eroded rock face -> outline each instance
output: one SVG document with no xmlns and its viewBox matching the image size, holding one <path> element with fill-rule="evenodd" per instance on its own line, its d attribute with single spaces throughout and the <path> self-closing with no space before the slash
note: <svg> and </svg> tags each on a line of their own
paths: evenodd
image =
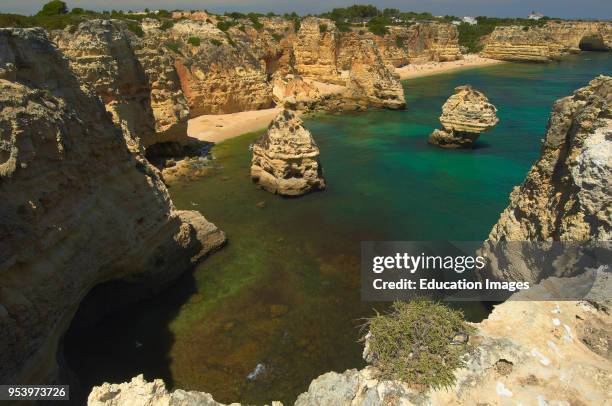
<svg viewBox="0 0 612 406">
<path fill-rule="evenodd" d="M 332 20 L 310 17 L 303 20 L 294 47 L 296 71 L 305 78 L 322 82 L 346 86 L 346 90 L 338 97 L 334 97 L 323 102 L 324 109 L 333 111 L 352 110 L 361 110 L 371 107 L 397 109 L 405 107 L 405 100 L 402 86 L 398 78 L 384 59 L 372 35 L 361 35 L 355 32 L 340 33 Z"/>
<path fill-rule="evenodd" d="M 7 383 L 51 383 L 57 378 L 57 357 L 58 342 L 68 327 L 82 299 L 96 285 L 116 278 L 137 281 L 139 292 L 159 290 L 203 256 L 220 246 L 225 240 L 224 234 L 197 212 L 175 210 L 165 187 L 156 170 L 136 151 L 129 151 L 124 138 L 96 95 L 80 85 L 63 57 L 40 29 L 0 29 L 0 185 L 0 324 L 0 381 Z"/>
<path fill-rule="evenodd" d="M 311 82 L 306 81 L 300 76 L 290 74 L 288 75 L 275 77 L 273 81 L 273 95 L 275 103 L 279 106 L 292 110 L 298 110 L 302 111 L 315 110 L 320 103 L 322 95 L 318 88 Z"/>
<path fill-rule="evenodd" d="M 488 58 L 512 61 L 546 62 L 558 59 L 565 53 L 583 50 L 594 50 L 603 51 L 612 49 L 612 22 L 562 22 L 552 21 L 541 27 L 528 27 L 518 26 L 496 27 L 485 42 L 481 55 Z"/>
<path fill-rule="evenodd" d="M 302 126 L 302 122 L 291 110 L 283 110 L 270 124 L 266 133 L 253 144 L 253 155 L 251 167 L 251 177 L 254 182 L 270 192 L 288 196 L 296 196 L 325 188 L 321 165 L 319 161 L 319 150 L 310 132 Z"/>
<path fill-rule="evenodd" d="M 370 34 L 375 40 L 386 63 L 396 67 L 433 61 L 441 62 L 462 59 L 462 56 L 458 41 L 458 32 L 456 27 L 450 24 L 431 22 L 422 22 L 407 27 L 403 26 L 389 26 L 389 34 L 381 37 Z"/>
<path fill-rule="evenodd" d="M 594 347 L 591 343 L 596 342 L 607 347 L 610 337 L 609 329 L 612 325 L 609 308 L 592 305 L 586 302 L 563 302 L 519 301 L 514 300 L 497 306 L 487 319 L 475 325 L 477 333 L 470 337 L 470 344 L 475 345 L 474 350 L 465 357 L 465 367 L 455 371 L 456 381 L 454 387 L 420 392 L 405 383 L 397 381 L 379 381 L 375 367 L 367 367 L 362 370 L 348 370 L 343 373 L 329 372 L 312 381 L 307 392 L 300 395 L 296 401 L 295 406 L 326 405 L 342 406 L 373 405 L 462 405 L 515 403 L 530 404 L 601 404 L 607 402 L 609 386 L 612 382 L 612 363 L 606 349 Z M 599 333 L 593 341 L 589 337 L 589 331 Z"/>
<path fill-rule="evenodd" d="M 295 64 L 295 69 L 297 73 L 304 77 L 319 81 L 340 84 L 344 84 L 344 82 L 339 76 L 339 71 L 337 65 L 338 52 L 339 32 L 333 21 L 314 17 L 309 17 L 302 20 L 294 46 Z"/>
<path fill-rule="evenodd" d="M 124 22 L 115 20 L 89 20 L 76 27 L 50 32 L 50 37 L 69 59 L 71 68 L 78 78 L 94 89 L 112 115 L 115 122 L 120 126 L 131 149 L 141 152 L 142 148 L 156 143 L 169 142 L 187 143 L 186 130 L 189 110 L 173 65 L 173 61 L 164 48 L 160 48 L 157 41 L 153 44 L 140 39 L 130 32 Z"/>
<path fill-rule="evenodd" d="M 347 95 L 349 99 L 356 103 L 360 109 L 364 109 L 369 106 L 380 108 L 401 109 L 405 107 L 404 91 L 399 79 L 385 63 L 378 48 L 372 40 L 363 40 L 356 43 L 353 49 L 353 57 L 350 64 L 348 76 L 348 90 Z"/>
<path fill-rule="evenodd" d="M 176 55 L 176 66 L 184 93 L 188 100 L 193 117 L 205 114 L 221 114 L 272 107 L 271 85 L 267 78 L 265 69 L 249 50 L 240 48 L 234 43 L 224 33 L 208 21 L 179 21 L 168 31 L 169 41 L 178 47 L 180 54 Z M 195 45 L 189 43 L 189 38 L 199 38 L 201 44 Z"/>
<path fill-rule="evenodd" d="M 452 148 L 471 147 L 477 139 L 481 133 L 487 131 L 495 126 L 499 121 L 496 114 L 497 110 L 488 100 L 484 94 L 468 85 L 455 87 L 455 94 L 450 97 L 443 106 L 440 121 L 443 127 L 442 129 L 436 129 L 429 137 L 428 142 L 446 148 Z"/>
<path fill-rule="evenodd" d="M 178 405 L 185 406 L 224 406 L 226 405 L 215 401 L 210 394 L 203 392 L 178 390 L 171 392 L 167 391 L 164 382 L 160 379 L 156 379 L 152 382 L 147 382 L 141 374 L 131 380 L 129 383 L 113 384 L 105 383 L 100 386 L 94 387 L 88 398 L 88 406 L 120 406 L 131 405 L 164 406 Z M 283 406 L 281 402 L 277 402 L 273 401 L 270 406 Z M 237 403 L 233 403 L 229 406 L 241 406 Z"/>
<path fill-rule="evenodd" d="M 522 185 L 515 187 L 510 196 L 510 202 L 494 226 L 485 245 L 503 241 L 608 241 L 612 239 L 612 210 L 610 193 L 612 178 L 612 77 L 600 76 L 570 96 L 558 100 L 554 105 L 541 151 L 540 159 L 533 165 Z M 500 270 L 500 276 L 507 280 L 518 280 L 537 281 L 541 279 L 540 270 L 531 266 L 523 265 L 519 255 L 512 260 L 513 268 Z"/>
</svg>

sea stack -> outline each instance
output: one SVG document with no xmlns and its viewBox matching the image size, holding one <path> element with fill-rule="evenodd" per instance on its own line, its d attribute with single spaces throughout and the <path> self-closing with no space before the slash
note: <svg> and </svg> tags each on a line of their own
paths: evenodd
<svg viewBox="0 0 612 406">
<path fill-rule="evenodd" d="M 325 189 L 325 184 L 319 159 L 319 150 L 310 132 L 302 126 L 303 122 L 293 111 L 283 109 L 270 124 L 266 133 L 253 144 L 253 155 L 251 167 L 251 177 L 253 181 L 269 192 L 287 196 L 299 196 L 311 191 Z"/>
<path fill-rule="evenodd" d="M 428 142 L 435 145 L 445 148 L 471 148 L 481 133 L 487 131 L 495 126 L 499 121 L 496 115 L 497 110 L 495 106 L 491 104 L 485 95 L 481 92 L 472 88 L 470 85 L 455 87 L 455 94 L 450 97 L 445 103 L 442 108 L 442 114 L 439 118 L 443 128 L 434 130 L 429 137 Z"/>
</svg>

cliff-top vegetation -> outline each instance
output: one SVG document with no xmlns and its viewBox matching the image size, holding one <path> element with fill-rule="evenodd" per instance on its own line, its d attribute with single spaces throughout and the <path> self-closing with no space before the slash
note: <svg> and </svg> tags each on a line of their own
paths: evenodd
<svg viewBox="0 0 612 406">
<path fill-rule="evenodd" d="M 473 25 L 463 22 L 457 17 L 449 15 L 443 16 L 434 16 L 430 13 L 405 12 L 394 8 L 379 9 L 372 5 L 355 5 L 344 8 L 336 8 L 317 16 L 333 20 L 340 32 L 355 30 L 363 31 L 366 29 L 376 35 L 382 36 L 388 33 L 388 26 L 409 26 L 419 22 L 456 22 L 459 33 L 459 45 L 471 52 L 481 51 L 481 39 L 493 31 L 496 26 L 511 25 L 521 25 L 527 27 L 543 25 L 550 20 L 547 16 L 539 20 L 532 20 L 520 18 L 504 18 L 476 17 L 477 24 Z M 45 4 L 37 14 L 30 16 L 0 13 L 0 27 L 42 27 L 46 29 L 63 29 L 69 26 L 75 26 L 88 19 L 101 18 L 111 18 L 127 21 L 129 29 L 137 35 L 142 35 L 139 21 L 146 18 L 152 18 L 162 21 L 161 29 L 170 29 L 173 23 L 171 12 L 166 10 L 158 10 L 153 12 L 148 9 L 137 13 L 121 10 L 99 11 L 87 10 L 77 7 L 69 10 L 64 1 L 53 0 Z M 217 28 L 225 32 L 237 25 L 244 31 L 245 22 L 257 30 L 265 28 L 261 18 L 265 16 L 278 16 L 294 22 L 295 31 L 299 31 L 301 18 L 297 13 L 286 13 L 281 16 L 274 14 L 228 12 L 218 18 Z"/>
<path fill-rule="evenodd" d="M 419 389 L 448 387 L 455 383 L 454 370 L 461 366 L 461 357 L 468 349 L 467 336 L 474 331 L 473 327 L 466 323 L 462 312 L 426 299 L 417 299 L 409 302 L 395 302 L 388 314 L 378 314 L 366 322 L 365 326 L 369 332 L 367 339 L 370 362 L 377 368 L 381 379 L 403 381 Z"/>
</svg>

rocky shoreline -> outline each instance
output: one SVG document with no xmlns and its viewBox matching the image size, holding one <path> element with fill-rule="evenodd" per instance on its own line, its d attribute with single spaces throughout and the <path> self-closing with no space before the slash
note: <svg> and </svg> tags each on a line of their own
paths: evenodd
<svg viewBox="0 0 612 406">
<path fill-rule="evenodd" d="M 318 405 L 322 406 L 460 404 L 519 402 L 544 404 L 567 403 L 604 404 L 609 398 L 609 388 L 612 383 L 612 360 L 609 346 L 612 323 L 611 304 L 608 298 L 595 295 L 582 301 L 531 301 L 528 296 L 574 289 L 574 279 L 553 277 L 539 284 L 529 292 L 518 293 L 504 303 L 496 306 L 487 319 L 475 324 L 476 332 L 468 338 L 473 349 L 464 359 L 464 367 L 455 371 L 456 383 L 452 388 L 422 391 L 415 390 L 409 383 L 378 380 L 376 368 L 369 366 L 361 370 L 348 370 L 342 373 L 329 372 L 313 380 L 308 390 L 299 396 L 294 405 Z M 535 163 L 522 186 L 512 193 L 509 206 L 491 232 L 490 240 L 551 241 L 561 238 L 580 239 L 605 239 L 611 229 L 609 213 L 596 207 L 602 201 L 600 194 L 610 191 L 607 181 L 612 173 L 612 168 L 595 164 L 583 165 L 586 160 L 607 157 L 602 162 L 610 162 L 610 139 L 603 140 L 604 134 L 612 134 L 612 124 L 609 119 L 612 107 L 612 78 L 601 76 L 573 94 L 555 103 L 539 161 Z M 89 405 L 114 405 L 144 398 L 144 404 L 222 405 L 205 393 L 180 391 L 168 392 L 160 379 L 148 384 L 140 375 L 127 384 L 97 386 L 90 394 Z M 567 228 L 568 235 L 546 232 L 550 228 L 556 230 L 565 223 L 555 219 L 566 211 L 555 203 L 561 186 L 566 200 L 575 202 L 572 224 L 579 218 L 589 219 L 590 231 L 585 229 L 586 234 L 575 234 L 575 230 Z M 576 185 L 589 183 L 588 192 L 578 187 L 555 185 L 559 178 L 554 172 L 567 172 Z M 611 280 L 603 274 L 600 281 L 609 292 Z M 602 169 L 595 178 L 591 173 L 593 166 Z M 541 223 L 536 234 L 533 226 L 535 217 Z M 553 212 L 545 216 L 538 214 L 544 208 Z M 557 165 L 549 166 L 558 160 L 560 153 L 565 158 Z M 595 148 L 600 152 L 596 154 L 590 148 Z M 364 356 L 367 360 L 367 342 Z"/>
<path fill-rule="evenodd" d="M 91 20 L 59 30 L 0 28 L 0 134 L 0 191 L 3 197 L 0 232 L 0 300 L 0 347 L 8 349 L 0 355 L 0 382 L 58 382 L 60 342 L 80 304 L 93 288 L 110 281 L 126 281 L 132 293 L 116 300 L 115 307 L 156 292 L 224 244 L 227 236 L 199 212 L 175 210 L 159 168 L 170 164 L 167 158 L 198 150 L 199 144 L 186 135 L 189 117 L 278 107 L 309 111 L 356 111 L 371 108 L 403 109 L 406 104 L 396 68 L 410 63 L 461 60 L 457 30 L 451 24 L 423 23 L 392 29 L 388 35 L 340 31 L 331 20 L 309 17 L 299 24 L 277 17 L 261 18 L 267 30 L 259 30 L 251 20 L 221 31 L 216 17 L 187 15 L 168 28 L 156 20 L 144 19 L 137 29 L 120 20 Z M 491 239 L 520 237 L 530 239 L 607 238 L 611 235 L 604 183 L 611 168 L 596 163 L 609 156 L 610 78 L 600 78 L 555 107 L 541 161 L 533 168 L 524 185 L 512 194 L 511 204 L 491 233 Z M 549 61 L 564 53 L 577 50 L 588 36 L 590 47 L 609 46 L 611 25 L 566 26 L 518 35 L 513 27 L 492 34 L 483 55 L 495 59 Z M 320 377 L 297 404 L 361 404 L 382 395 L 422 401 L 394 383 L 376 382 L 367 370 Z M 208 396 L 177 391 L 169 395 L 158 381 L 150 385 L 139 379 L 127 386 L 95 388 L 89 400 L 95 404 L 117 404 L 131 393 L 164 404 L 198 404 L 217 404 Z M 596 363 L 576 339 L 567 348 L 585 361 L 580 386 L 599 397 L 601 388 L 610 383 L 609 368 L 593 373 Z M 606 308 L 577 303 L 561 305 L 570 330 L 578 329 L 578 320 L 608 323 Z M 318 164 L 307 189 L 324 187 Z M 497 394 L 524 393 L 508 387 L 515 382 L 508 377 Z M 311 137 L 305 137 L 310 149 L 304 158 L 313 159 L 319 154 Z M 543 387 L 545 379 L 535 376 L 546 399 L 556 394 Z M 582 399 L 586 393 L 575 387 L 571 393 L 555 392 Z M 559 209 L 572 206 L 571 219 L 560 216 Z M 538 344 L 538 354 L 554 351 L 554 346 Z M 539 329 L 544 323 L 537 313 L 530 328 Z M 484 340 L 496 334 L 483 323 Z M 449 395 L 470 399 L 470 390 Z M 520 351 L 534 344 L 517 340 Z M 163 158 L 157 168 L 150 163 Z M 475 382 L 474 375 L 461 382 Z M 563 157 L 561 172 L 556 164 Z M 408 38 L 401 47 L 398 38 Z M 510 56 L 499 51 L 510 48 Z M 510 303 L 499 307 L 513 309 Z"/>
</svg>

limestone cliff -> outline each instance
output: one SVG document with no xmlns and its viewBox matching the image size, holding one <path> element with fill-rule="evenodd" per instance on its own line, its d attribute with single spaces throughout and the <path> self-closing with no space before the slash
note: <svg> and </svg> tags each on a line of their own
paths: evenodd
<svg viewBox="0 0 612 406">
<path fill-rule="evenodd" d="M 481 55 L 488 58 L 513 61 L 545 62 L 558 59 L 564 54 L 570 52 L 576 52 L 580 50 L 595 51 L 603 51 L 612 49 L 612 22 L 582 22 L 574 21 L 566 22 L 552 21 L 541 27 L 511 26 L 496 27 L 487 39 Z"/>
<path fill-rule="evenodd" d="M 311 82 L 305 80 L 300 76 L 290 74 L 283 76 L 279 75 L 274 78 L 272 91 L 274 100 L 277 105 L 292 110 L 298 110 L 303 111 L 316 110 L 320 104 L 323 96 L 317 87 Z"/>
<path fill-rule="evenodd" d="M 251 176 L 252 180 L 268 191 L 288 196 L 296 196 L 325 188 L 321 165 L 319 161 L 319 150 L 310 132 L 302 126 L 302 122 L 291 110 L 283 110 L 270 124 L 266 133 L 253 144 L 253 155 L 251 167 Z"/>
<path fill-rule="evenodd" d="M 450 97 L 443 106 L 440 121 L 443 127 L 442 129 L 437 129 L 429 136 L 428 143 L 447 148 L 451 148 L 472 147 L 480 134 L 494 127 L 499 121 L 496 114 L 497 110 L 494 105 L 492 105 L 484 94 L 468 85 L 455 87 L 455 94 Z"/>
<path fill-rule="evenodd" d="M 612 382 L 612 364 L 608 348 L 612 323 L 609 307 L 582 302 L 540 302 L 512 300 L 496 307 L 486 320 L 475 325 L 477 332 L 468 339 L 474 349 L 464 358 L 465 366 L 455 371 L 456 382 L 453 387 L 422 392 L 411 387 L 410 383 L 378 380 L 376 368 L 370 367 L 360 370 L 348 370 L 343 373 L 330 372 L 319 377 L 312 382 L 307 392 L 300 395 L 295 403 L 296 406 L 318 405 L 323 406 L 408 405 L 468 405 L 485 404 L 494 405 L 517 404 L 605 404 L 609 398 L 609 387 Z"/>
<path fill-rule="evenodd" d="M 488 58 L 511 61 L 528 62 L 544 62 L 559 59 L 566 49 L 554 39 L 549 31 L 545 29 L 536 27 L 506 26 L 495 28 L 486 41 L 481 56 Z"/>
<path fill-rule="evenodd" d="M 340 33 L 332 20 L 311 17 L 303 20 L 294 47 L 296 71 L 304 77 L 315 81 L 347 86 L 341 95 L 325 100 L 323 104 L 325 110 L 362 110 L 370 107 L 398 109 L 405 106 L 403 89 L 391 66 L 387 65 L 372 37 L 355 33 Z"/>
<path fill-rule="evenodd" d="M 452 24 L 432 22 L 423 22 L 407 26 L 390 26 L 388 35 L 376 36 L 370 33 L 365 34 L 373 37 L 380 49 L 386 63 L 395 67 L 400 67 L 409 64 L 415 64 L 433 61 L 451 61 L 463 58 L 459 46 L 457 28 Z"/>
<path fill-rule="evenodd" d="M 102 100 L 115 121 L 122 129 L 131 149 L 137 149 L 154 144 L 173 141 L 183 143 L 187 141 L 186 129 L 189 116 L 189 109 L 167 50 L 158 47 L 158 43 L 145 43 L 129 31 L 125 22 L 114 20 L 91 20 L 78 25 L 80 26 L 50 32 L 50 37 L 68 58 L 73 72 L 86 84 L 91 86 Z"/>
<path fill-rule="evenodd" d="M 380 108 L 384 107 L 392 109 L 400 109 L 405 107 L 405 101 L 403 88 L 398 78 L 384 62 L 379 50 L 373 41 L 369 40 L 364 40 L 357 43 L 353 50 L 354 55 L 349 67 L 348 88 L 347 96 L 358 105 L 362 110 L 370 106 Z"/>
<path fill-rule="evenodd" d="M 322 19 L 313 17 L 309 17 L 302 20 L 294 46 L 295 64 L 295 69 L 301 76 L 323 82 L 344 84 L 344 82 L 339 76 L 339 71 L 337 65 L 339 33 L 334 22 L 328 19 Z"/>
<path fill-rule="evenodd" d="M 556 41 L 568 48 L 570 52 L 575 52 L 580 50 L 591 51 L 607 51 L 612 50 L 612 22 L 565 21 L 551 21 L 545 27 Z"/>
<path fill-rule="evenodd" d="M 241 48 L 226 34 L 208 22 L 186 20 L 178 22 L 168 31 L 167 45 L 175 49 L 176 65 L 183 91 L 189 102 L 192 116 L 207 114 L 217 114 L 259 109 L 272 107 L 271 87 L 266 75 L 265 69 L 249 50 Z M 158 39 L 159 33 L 150 30 L 149 34 Z M 190 42 L 190 38 L 195 38 L 197 42 Z"/>
<path fill-rule="evenodd" d="M 0 208 L 0 349 L 0 382 L 51 384 L 57 377 L 57 357 L 58 345 L 81 301 L 94 286 L 109 280 L 122 279 L 133 288 L 132 299 L 161 288 L 203 256 L 220 246 L 225 240 L 224 234 L 197 212 L 175 210 L 168 193 L 156 170 L 136 151 L 130 152 L 123 136 L 96 95 L 80 85 L 64 58 L 40 29 L 0 29 L 0 193 L 2 197 Z M 120 86 L 108 76 L 95 83 L 111 95 Z M 120 68 L 109 59 L 108 69 Z M 121 302 L 124 298 L 116 297 L 114 302 Z"/>
<path fill-rule="evenodd" d="M 600 76 L 570 96 L 560 99 L 555 103 L 550 117 L 539 160 L 533 165 L 522 185 L 515 187 L 510 196 L 510 202 L 493 228 L 485 245 L 486 250 L 499 241 L 610 241 L 612 237 L 612 208 L 610 204 L 612 173 L 612 77 Z M 525 260 L 521 252 L 503 253 L 500 263 L 508 262 L 503 256 L 512 257 L 511 266 L 495 268 L 496 276 L 508 280 L 539 281 L 544 275 L 542 269 Z M 562 276 L 575 271 L 573 266 L 551 271 L 556 275 Z"/>
</svg>

